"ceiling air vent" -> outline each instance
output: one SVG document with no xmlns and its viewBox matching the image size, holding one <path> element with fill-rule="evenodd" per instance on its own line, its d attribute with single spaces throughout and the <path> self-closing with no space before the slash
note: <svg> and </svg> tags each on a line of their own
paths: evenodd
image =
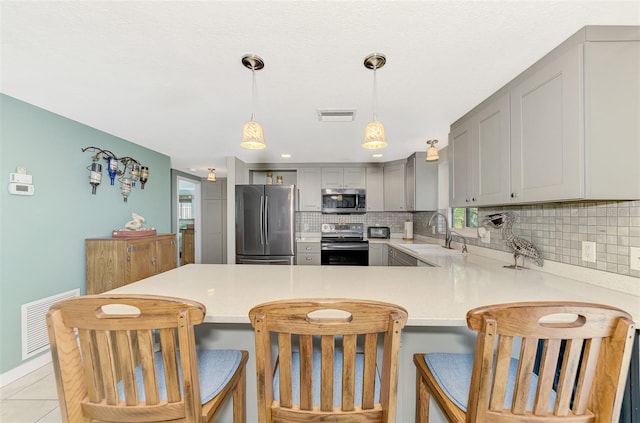
<svg viewBox="0 0 640 423">
<path fill-rule="evenodd" d="M 318 109 L 318 120 L 322 122 L 350 122 L 355 120 L 356 109 L 343 110 L 339 110 L 331 109 L 332 110 L 324 109 Z"/>
</svg>

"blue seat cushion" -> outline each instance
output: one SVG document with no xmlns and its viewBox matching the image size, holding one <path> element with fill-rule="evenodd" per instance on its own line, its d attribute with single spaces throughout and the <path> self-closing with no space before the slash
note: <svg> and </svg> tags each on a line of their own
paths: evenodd
<svg viewBox="0 0 640 423">
<path fill-rule="evenodd" d="M 448 397 L 460 408 L 466 413 L 474 358 L 473 354 L 437 353 L 427 353 L 424 358 L 427 365 L 438 383 Z M 510 409 L 513 395 L 518 363 L 518 359 L 512 358 L 508 374 L 507 389 L 505 396 L 504 409 Z M 533 373 L 528 397 L 527 410 L 532 410 L 533 406 L 538 378 L 536 374 Z M 552 391 L 550 399 L 549 411 L 552 411 L 556 395 L 555 391 Z"/>
<path fill-rule="evenodd" d="M 312 406 L 320 406 L 321 355 L 319 351 L 314 351 L 312 358 Z M 342 352 L 337 350 L 334 356 L 334 372 L 333 379 L 334 407 L 341 407 L 342 379 Z M 298 352 L 292 352 L 292 400 L 294 404 L 300 404 L 300 357 Z M 362 354 L 356 354 L 354 405 L 362 404 L 364 355 Z M 279 401 L 279 373 L 278 368 L 276 368 L 273 381 L 274 399 Z M 374 402 L 379 402 L 380 392 L 380 379 L 377 367 L 375 375 Z"/>
<path fill-rule="evenodd" d="M 242 354 L 239 350 L 215 350 L 199 349 L 197 352 L 197 361 L 201 399 L 202 403 L 206 403 L 218 394 L 230 380 L 241 362 Z M 164 368 L 161 352 L 155 352 L 155 358 L 159 395 L 160 400 L 166 400 L 167 398 Z M 144 402 L 145 398 L 144 386 L 141 366 L 137 366 L 135 370 L 139 400 Z M 124 402 L 124 391 L 122 382 L 118 382 L 118 388 L 120 400 Z M 182 371 L 178 360 L 178 371 L 181 384 L 181 394 L 182 392 Z"/>
</svg>

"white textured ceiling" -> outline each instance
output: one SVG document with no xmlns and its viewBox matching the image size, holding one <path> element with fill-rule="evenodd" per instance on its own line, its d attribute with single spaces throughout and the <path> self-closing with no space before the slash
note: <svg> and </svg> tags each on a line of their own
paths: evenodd
<svg viewBox="0 0 640 423">
<path fill-rule="evenodd" d="M 445 145 L 450 124 L 584 25 L 640 25 L 640 1 L 255 1 L 1 1 L 1 92 L 170 156 L 173 168 L 205 176 L 207 167 L 216 167 L 220 175 L 226 173 L 224 156 L 236 156 L 246 162 L 365 162 L 394 160 L 425 149 L 427 139 L 439 138 L 439 148 Z M 380 160 L 371 158 L 373 151 L 360 148 L 365 125 L 372 117 L 373 72 L 363 67 L 363 58 L 374 51 L 386 54 L 388 64 L 378 71 L 378 118 L 384 123 L 389 144 Z M 253 152 L 239 147 L 242 125 L 249 119 L 252 107 L 251 72 L 241 65 L 241 56 L 252 52 L 264 58 L 266 67 L 257 73 L 256 118 L 264 126 L 267 149 Z M 357 109 L 355 122 L 322 123 L 317 120 L 317 109 Z M 293 158 L 281 159 L 281 153 L 290 153 Z"/>
</svg>

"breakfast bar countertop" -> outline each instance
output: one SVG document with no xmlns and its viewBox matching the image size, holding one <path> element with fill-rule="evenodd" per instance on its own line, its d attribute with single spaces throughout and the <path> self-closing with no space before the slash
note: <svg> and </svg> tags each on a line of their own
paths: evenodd
<svg viewBox="0 0 640 423">
<path fill-rule="evenodd" d="M 526 301 L 561 300 L 599 303 L 618 307 L 630 313 L 636 323 L 640 323 L 640 297 L 633 295 L 533 269 L 515 270 L 503 268 L 504 262 L 472 254 L 459 255 L 440 255 L 433 260 L 438 267 L 281 266 L 220 264 L 189 264 L 113 290 L 108 293 L 134 293 L 164 295 L 188 298 L 202 302 L 207 308 L 206 323 L 249 323 L 248 312 L 251 307 L 262 302 L 295 297 L 334 297 L 363 298 L 391 302 L 405 307 L 409 315 L 407 326 L 466 326 L 465 316 L 468 309 L 489 304 Z"/>
</svg>

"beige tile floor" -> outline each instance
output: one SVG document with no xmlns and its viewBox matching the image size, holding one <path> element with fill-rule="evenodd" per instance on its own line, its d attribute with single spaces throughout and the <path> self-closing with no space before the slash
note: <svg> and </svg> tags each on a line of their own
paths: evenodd
<svg viewBox="0 0 640 423">
<path fill-rule="evenodd" d="M 61 423 L 62 421 L 59 409 L 52 364 L 49 364 L 27 375 L 0 389 L 0 422 L 5 423 Z"/>
</svg>

